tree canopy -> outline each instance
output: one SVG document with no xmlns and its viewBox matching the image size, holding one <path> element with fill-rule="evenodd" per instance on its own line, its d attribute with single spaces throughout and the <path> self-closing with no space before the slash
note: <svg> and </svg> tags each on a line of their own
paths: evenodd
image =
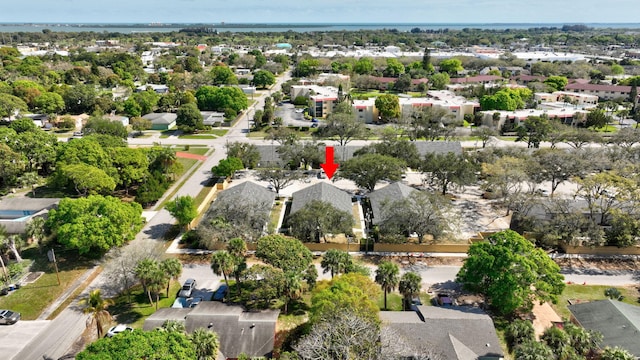
<svg viewBox="0 0 640 360">
<path fill-rule="evenodd" d="M 121 333 L 116 336 L 99 339 L 91 344 L 84 350 L 76 355 L 76 359 L 83 360 L 116 359 L 180 360 L 185 359 L 196 359 L 196 349 L 194 345 L 184 333 L 176 331 L 151 331 L 133 330 L 135 331 Z"/>
<path fill-rule="evenodd" d="M 142 207 L 136 203 L 126 203 L 114 197 L 105 197 L 93 195 L 86 198 L 72 199 L 66 198 L 60 201 L 58 208 L 50 211 L 46 224 L 56 238 L 59 243 L 70 249 L 77 249 L 81 255 L 96 251 L 100 255 L 113 247 L 121 246 L 133 239 L 142 226 Z"/>
<path fill-rule="evenodd" d="M 559 266 L 541 249 L 535 247 L 531 242 L 512 230 L 506 230 L 489 236 L 488 241 L 473 243 L 468 252 L 468 257 L 457 275 L 456 281 L 460 282 L 469 290 L 482 293 L 496 312 L 503 315 L 510 315 L 520 311 L 527 312 L 531 310 L 535 301 L 551 301 L 555 302 L 565 287 Z"/>
<path fill-rule="evenodd" d="M 354 181 L 358 186 L 366 189 L 369 191 L 373 191 L 377 183 L 382 180 L 396 181 L 400 180 L 401 176 L 406 171 L 406 166 L 405 161 L 388 156 L 377 154 L 365 154 L 353 158 L 343 163 L 340 169 L 340 176 Z"/>
<path fill-rule="evenodd" d="M 285 272 L 295 272 L 300 273 L 307 270 L 312 260 L 312 252 L 297 239 L 280 235 L 269 235 L 259 239 L 256 247 L 256 251 L 255 255 L 260 259 L 266 263 L 283 270 Z"/>
</svg>

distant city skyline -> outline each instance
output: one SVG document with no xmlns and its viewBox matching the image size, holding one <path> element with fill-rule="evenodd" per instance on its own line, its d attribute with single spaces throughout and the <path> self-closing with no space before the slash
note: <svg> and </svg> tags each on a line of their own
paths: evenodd
<svg viewBox="0 0 640 360">
<path fill-rule="evenodd" d="M 406 0 L 399 3 L 379 0 L 327 0 L 309 3 L 301 0 L 240 0 L 219 2 L 215 0 L 90 0 L 37 0 L 15 1 L 8 0 L 0 13 L 0 22 L 25 23 L 240 23 L 447 23 L 634 23 L 640 22 L 640 4 L 635 0 L 580 0 L 548 0 L 526 1 L 504 0 Z"/>
</svg>

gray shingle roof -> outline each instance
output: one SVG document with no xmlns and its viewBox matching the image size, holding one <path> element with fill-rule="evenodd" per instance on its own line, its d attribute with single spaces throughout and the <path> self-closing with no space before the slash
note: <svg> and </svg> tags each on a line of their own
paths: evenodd
<svg viewBox="0 0 640 360">
<path fill-rule="evenodd" d="M 292 194 L 293 199 L 292 201 L 290 213 L 292 215 L 298 211 L 311 201 L 317 200 L 329 203 L 338 210 L 345 211 L 351 214 L 352 212 L 352 200 L 351 195 L 326 182 L 320 182 L 298 191 Z"/>
<path fill-rule="evenodd" d="M 607 346 L 613 347 L 618 346 L 627 350 L 637 357 L 640 357 L 640 318 L 640 306 L 635 306 L 618 301 L 609 299 L 570 305 L 568 307 L 574 317 L 584 329 L 599 331 L 603 336 L 602 347 Z"/>
<path fill-rule="evenodd" d="M 241 202 L 245 203 L 248 202 L 258 204 L 267 204 L 272 205 L 275 200 L 276 194 L 264 187 L 250 181 L 247 181 L 231 187 L 219 193 L 216 199 L 216 202 Z"/>
<path fill-rule="evenodd" d="M 491 318 L 480 309 L 468 307 L 449 308 L 429 306 L 418 306 L 419 312 L 379 312 L 384 327 L 390 328 L 392 332 L 383 332 L 383 338 L 386 333 L 396 337 L 392 339 L 383 339 L 384 344 L 391 342 L 400 342 L 406 344 L 399 356 L 411 356 L 421 349 L 430 348 L 441 355 L 444 359 L 455 360 L 475 360 L 480 357 L 487 356 L 502 357 L 503 353 Z M 421 314 L 425 321 L 419 318 Z"/>
<path fill-rule="evenodd" d="M 417 190 L 406 185 L 400 182 L 395 182 L 384 187 L 384 188 L 373 191 L 368 195 L 373 213 L 373 218 L 372 220 L 373 224 L 378 224 L 381 220 L 381 213 L 382 205 L 386 202 L 391 202 L 405 198 L 407 198 L 412 192 Z"/>
<path fill-rule="evenodd" d="M 10 211 L 8 210 L 37 212 L 38 211 L 49 208 L 59 203 L 60 199 L 56 198 L 35 198 L 21 197 L 19 198 L 5 198 L 0 201 L 0 210 Z"/>
<path fill-rule="evenodd" d="M 194 308 L 188 309 L 162 308 L 158 310 L 145 321 L 144 330 L 152 330 L 161 325 L 167 319 L 177 320 L 184 323 L 188 334 L 199 328 L 209 329 L 217 333 L 220 341 L 220 351 L 230 358 L 237 358 L 239 354 L 244 353 L 250 356 L 261 356 L 270 357 L 274 346 L 276 323 L 280 310 L 269 310 L 248 312 L 243 307 L 236 305 L 228 305 L 220 302 L 210 301 L 203 301 Z"/>
<path fill-rule="evenodd" d="M 418 153 L 422 156 L 429 153 L 445 154 L 451 152 L 457 155 L 462 154 L 462 147 L 460 142 L 444 141 L 416 141 L 412 143 L 416 146 Z M 277 143 L 270 145 L 256 145 L 257 149 L 260 154 L 260 166 L 264 167 L 273 165 L 282 161 L 277 150 L 279 146 Z M 340 163 L 341 161 L 348 160 L 354 157 L 354 153 L 364 147 L 363 145 L 348 145 L 346 146 L 334 146 L 334 156 L 335 162 Z"/>
<path fill-rule="evenodd" d="M 143 116 L 141 116 L 145 119 L 149 120 L 155 125 L 166 125 L 171 124 L 175 122 L 177 118 L 177 114 L 171 113 L 150 113 Z"/>
</svg>

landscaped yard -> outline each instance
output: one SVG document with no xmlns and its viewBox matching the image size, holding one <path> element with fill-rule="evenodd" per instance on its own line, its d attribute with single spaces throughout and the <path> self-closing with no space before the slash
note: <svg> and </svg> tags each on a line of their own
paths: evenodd
<svg viewBox="0 0 640 360">
<path fill-rule="evenodd" d="M 61 285 L 58 285 L 56 274 L 52 265 L 47 260 L 46 254 L 41 254 L 36 247 L 23 251 L 23 256 L 34 260 L 32 270 L 45 272 L 37 281 L 23 286 L 9 295 L 0 297 L 0 308 L 13 310 L 21 313 L 22 319 L 27 320 L 34 320 L 74 282 L 79 277 L 86 271 L 93 266 L 91 260 L 79 259 L 75 255 L 67 254 L 63 252 L 56 252 L 56 256 L 58 261 L 59 273 Z"/>
<path fill-rule="evenodd" d="M 272 209 L 270 213 L 270 219 L 268 227 L 269 232 L 273 232 L 277 231 L 280 214 L 284 205 L 284 201 L 280 199 Z"/>
<path fill-rule="evenodd" d="M 131 303 L 129 303 L 128 297 L 125 293 L 113 299 L 115 304 L 109 307 L 108 310 L 117 322 L 127 324 L 132 327 L 141 329 L 144 323 L 145 319 L 156 311 L 155 303 L 150 305 L 147 293 L 143 291 L 142 287 L 138 285 L 131 290 Z M 180 288 L 181 284 L 176 281 L 172 281 L 168 297 L 165 289 L 160 294 L 160 299 L 158 308 L 164 308 L 171 307 L 176 298 L 176 295 Z M 155 302 L 155 297 L 152 298 Z"/>
<path fill-rule="evenodd" d="M 612 286 L 598 285 L 568 284 L 559 299 L 557 304 L 552 304 L 552 306 L 557 313 L 564 319 L 569 319 L 570 313 L 568 309 L 569 301 L 576 303 L 576 301 L 586 302 L 584 301 L 602 300 L 606 299 L 604 291 Z M 638 305 L 638 300 L 640 296 L 640 292 L 634 287 L 626 287 L 618 286 L 616 287 L 624 297 L 623 302 L 634 305 Z"/>
</svg>

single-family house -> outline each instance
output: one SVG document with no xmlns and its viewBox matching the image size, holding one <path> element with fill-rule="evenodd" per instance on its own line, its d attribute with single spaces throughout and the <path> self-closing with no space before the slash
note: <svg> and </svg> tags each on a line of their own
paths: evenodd
<svg viewBox="0 0 640 360">
<path fill-rule="evenodd" d="M 347 212 L 351 215 L 352 211 L 352 199 L 351 195 L 327 182 L 320 182 L 307 187 L 292 194 L 292 202 L 290 212 L 291 216 L 301 209 L 310 202 L 316 200 L 329 203 L 338 210 Z"/>
<path fill-rule="evenodd" d="M 27 224 L 32 218 L 46 215 L 50 209 L 55 208 L 61 199 L 55 198 L 35 198 L 22 197 L 18 198 L 5 198 L 0 201 L 0 225 L 4 226 L 8 234 L 25 234 Z"/>
<path fill-rule="evenodd" d="M 169 92 L 169 88 L 167 85 L 159 84 L 148 84 L 137 87 L 135 91 L 138 92 L 143 92 L 147 90 L 147 89 L 151 89 L 155 92 L 159 94 L 164 94 Z"/>
<path fill-rule="evenodd" d="M 416 306 L 417 311 L 382 311 L 378 314 L 382 322 L 381 342 L 383 347 L 392 347 L 392 352 L 402 358 L 414 358 L 422 354 L 425 350 L 429 350 L 447 360 L 502 360 L 504 356 L 492 319 L 479 308 L 463 306 L 457 307 L 423 306 Z"/>
<path fill-rule="evenodd" d="M 220 344 L 219 350 L 226 359 L 236 359 L 239 355 L 244 353 L 250 357 L 260 357 L 271 358 L 274 347 L 277 321 L 279 310 L 248 311 L 239 305 L 230 305 L 215 301 L 203 301 L 193 308 L 164 308 L 160 309 L 146 319 L 142 329 L 146 331 L 152 331 L 162 326 L 165 321 L 172 320 L 183 323 L 188 334 L 192 333 L 197 329 L 205 329 L 217 333 Z"/>
<path fill-rule="evenodd" d="M 640 358 L 640 314 L 640 306 L 627 304 L 616 300 L 607 299 L 582 303 L 576 303 L 568 306 L 571 313 L 571 321 L 588 330 L 597 331 L 603 335 L 601 346 L 618 347 L 624 348 L 635 356 Z"/>
<path fill-rule="evenodd" d="M 380 223 L 383 219 L 382 209 L 385 203 L 391 202 L 409 197 L 411 193 L 417 190 L 400 182 L 395 182 L 380 189 L 378 189 L 368 194 L 368 198 L 371 211 L 371 224 L 376 225 Z"/>
<path fill-rule="evenodd" d="M 150 113 L 143 116 L 143 118 L 151 121 L 152 125 L 152 130 L 168 130 L 176 126 L 177 115 L 173 113 Z"/>
</svg>

